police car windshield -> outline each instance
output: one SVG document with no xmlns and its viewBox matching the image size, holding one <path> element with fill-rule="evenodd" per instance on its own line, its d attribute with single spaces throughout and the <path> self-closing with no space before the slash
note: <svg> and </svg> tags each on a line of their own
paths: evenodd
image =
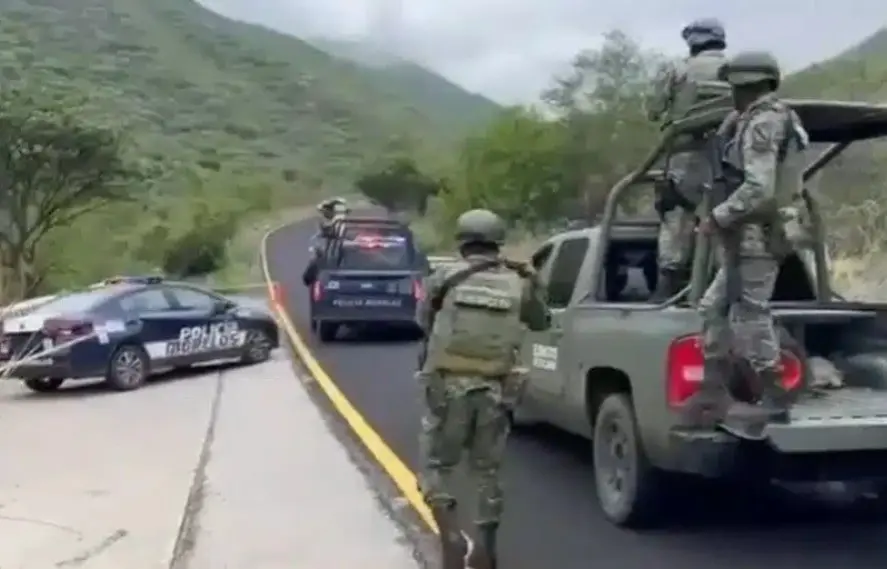
<svg viewBox="0 0 887 569">
<path fill-rule="evenodd" d="M 343 240 L 337 266 L 344 269 L 367 270 L 393 270 L 409 268 L 411 261 L 411 252 L 408 241 L 403 235 L 377 235 L 357 235 L 350 239 Z"/>
<path fill-rule="evenodd" d="M 87 291 L 72 293 L 61 296 L 42 305 L 30 313 L 30 315 L 44 315 L 59 314 L 82 313 L 90 311 L 103 301 L 109 298 L 110 293 L 106 290 L 93 290 Z"/>
</svg>

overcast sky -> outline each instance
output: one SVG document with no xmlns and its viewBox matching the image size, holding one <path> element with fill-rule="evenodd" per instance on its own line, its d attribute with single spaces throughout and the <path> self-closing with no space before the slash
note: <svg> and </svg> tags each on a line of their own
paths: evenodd
<svg viewBox="0 0 887 569">
<path fill-rule="evenodd" d="M 713 2 L 705 0 L 199 0 L 207 6 L 227 16 L 261 24 L 302 37 L 323 36 L 344 39 L 371 39 L 383 48 L 428 66 L 469 89 L 506 103 L 533 101 L 551 77 L 579 50 L 596 46 L 605 31 L 619 27 L 646 46 L 679 55 L 684 49 L 680 37 L 681 27 L 694 18 L 715 16 L 726 23 L 730 49 L 763 48 L 774 51 L 788 68 L 797 68 L 840 51 L 887 24 L 887 0 L 742 0 L 738 2 Z"/>
</svg>

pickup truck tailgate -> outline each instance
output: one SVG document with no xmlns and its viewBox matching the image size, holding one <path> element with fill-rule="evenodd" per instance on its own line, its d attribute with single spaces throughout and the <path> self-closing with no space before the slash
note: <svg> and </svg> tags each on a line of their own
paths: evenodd
<svg viewBox="0 0 887 569">
<path fill-rule="evenodd" d="M 772 445 L 782 452 L 791 453 L 808 453 L 842 451 L 887 450 L 887 391 L 847 387 L 825 393 L 819 397 L 804 398 L 792 406 L 789 423 L 769 425 L 765 433 Z"/>
</svg>

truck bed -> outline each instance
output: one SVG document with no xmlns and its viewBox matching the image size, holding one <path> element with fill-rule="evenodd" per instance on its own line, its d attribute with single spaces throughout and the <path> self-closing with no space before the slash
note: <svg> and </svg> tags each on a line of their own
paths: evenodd
<svg viewBox="0 0 887 569">
<path fill-rule="evenodd" d="M 845 387 L 840 389 L 827 391 L 817 396 L 806 397 L 796 402 L 790 410 L 790 421 L 786 424 L 775 424 L 768 426 L 766 433 L 771 443 L 782 452 L 797 453 L 836 451 L 887 450 L 887 391 L 861 387 Z"/>
</svg>

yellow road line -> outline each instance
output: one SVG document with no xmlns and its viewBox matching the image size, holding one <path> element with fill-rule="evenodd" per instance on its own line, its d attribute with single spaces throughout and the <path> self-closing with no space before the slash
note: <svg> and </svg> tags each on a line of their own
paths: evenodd
<svg viewBox="0 0 887 569">
<path fill-rule="evenodd" d="M 436 534 L 438 530 L 430 511 L 424 502 L 417 483 L 417 478 L 351 403 L 314 356 L 298 332 L 287 311 L 280 294 L 279 284 L 273 281 L 268 263 L 267 242 L 271 235 L 289 224 L 269 230 L 263 237 L 260 250 L 262 269 L 272 302 L 272 307 L 298 355 L 332 404 L 367 449 L 396 485 L 402 494 L 423 520 Z"/>
</svg>

